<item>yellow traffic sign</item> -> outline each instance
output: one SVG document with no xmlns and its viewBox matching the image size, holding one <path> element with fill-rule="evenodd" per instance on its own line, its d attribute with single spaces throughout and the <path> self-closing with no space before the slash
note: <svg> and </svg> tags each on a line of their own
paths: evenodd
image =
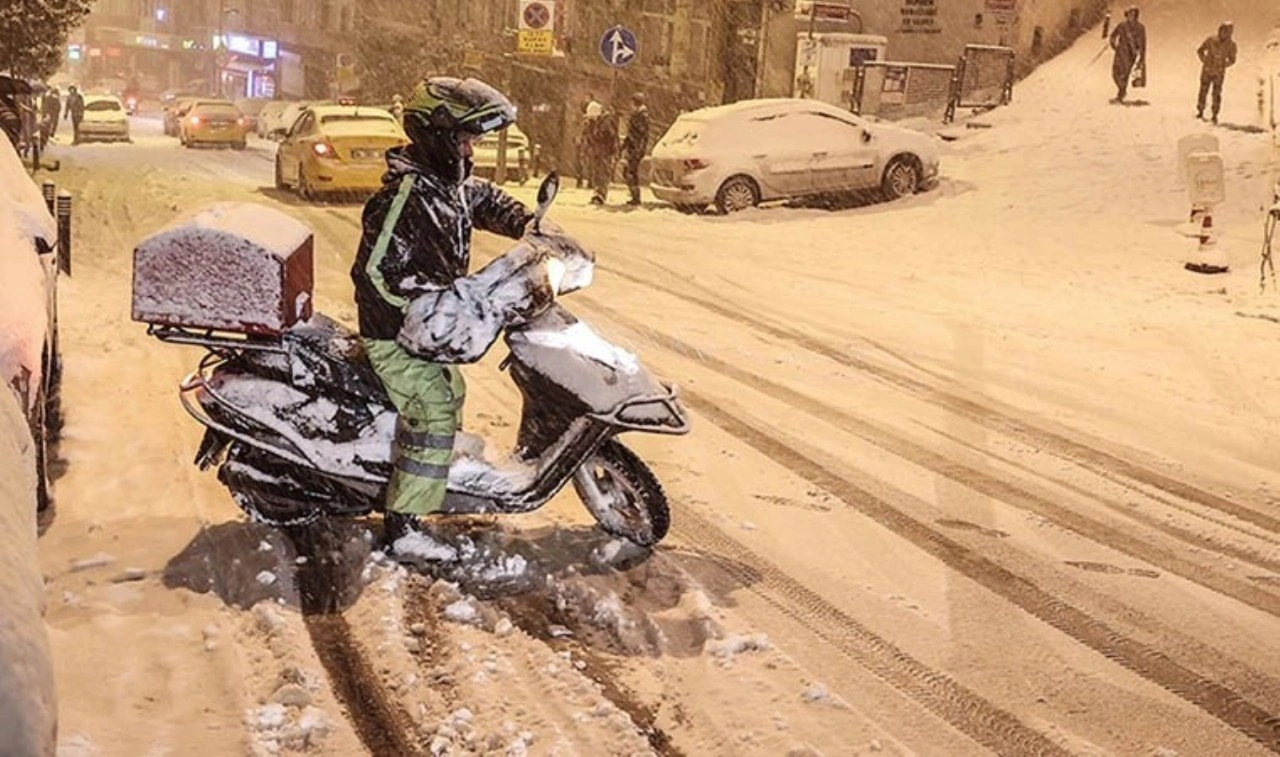
<svg viewBox="0 0 1280 757">
<path fill-rule="evenodd" d="M 519 29 L 517 40 L 517 53 L 527 54 L 550 55 L 554 52 L 554 32 L 548 29 L 531 30 L 527 29 Z"/>
</svg>

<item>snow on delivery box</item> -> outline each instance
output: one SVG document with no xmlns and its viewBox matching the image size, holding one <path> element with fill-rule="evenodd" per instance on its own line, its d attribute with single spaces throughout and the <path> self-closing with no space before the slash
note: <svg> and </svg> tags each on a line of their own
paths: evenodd
<svg viewBox="0 0 1280 757">
<path fill-rule="evenodd" d="M 249 203 L 220 203 L 200 209 L 140 242 L 134 251 L 132 313 L 133 320 L 163 326 L 226 331 L 271 337 L 312 315 L 313 235 L 302 223 L 267 206 Z"/>
</svg>

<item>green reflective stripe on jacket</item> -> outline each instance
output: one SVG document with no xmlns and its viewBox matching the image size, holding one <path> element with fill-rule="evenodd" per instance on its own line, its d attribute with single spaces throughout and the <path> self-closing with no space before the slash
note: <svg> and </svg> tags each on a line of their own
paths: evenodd
<svg viewBox="0 0 1280 757">
<path fill-rule="evenodd" d="M 391 292 L 380 268 L 393 235 L 395 227 L 412 191 L 414 178 L 411 173 L 403 177 L 397 194 L 385 219 L 377 241 L 367 264 L 367 272 L 379 294 L 386 302 L 402 309 L 407 303 L 406 299 Z"/>
</svg>

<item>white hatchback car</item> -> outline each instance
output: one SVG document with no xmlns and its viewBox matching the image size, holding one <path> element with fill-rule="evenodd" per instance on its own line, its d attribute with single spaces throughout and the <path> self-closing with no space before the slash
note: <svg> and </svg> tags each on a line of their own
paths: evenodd
<svg viewBox="0 0 1280 757">
<path fill-rule="evenodd" d="M 84 99 L 85 105 L 84 116 L 80 126 L 80 142 L 100 140 L 117 141 L 130 141 L 129 123 L 125 108 L 118 97 L 110 95 L 86 95 Z"/>
<path fill-rule="evenodd" d="M 873 122 L 832 105 L 814 100 L 781 98 L 748 100 L 682 114 L 652 150 L 651 189 L 658 198 L 686 210 L 699 210 L 712 203 L 723 213 L 739 211 L 765 201 L 820 194 L 879 189 L 888 200 L 911 195 L 937 180 L 940 159 L 934 140 L 927 135 L 881 122 Z"/>
</svg>

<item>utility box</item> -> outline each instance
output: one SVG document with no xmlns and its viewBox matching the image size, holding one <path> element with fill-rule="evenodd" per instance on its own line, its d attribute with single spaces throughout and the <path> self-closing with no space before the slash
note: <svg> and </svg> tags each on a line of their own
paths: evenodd
<svg viewBox="0 0 1280 757">
<path fill-rule="evenodd" d="M 880 61 L 886 58 L 887 38 L 883 36 L 832 32 L 797 34 L 797 50 L 793 93 L 794 97 L 818 100 L 846 108 L 850 106 L 850 89 L 846 81 L 846 71 L 868 61 Z M 877 78 L 875 91 L 879 91 L 879 79 Z M 876 76 L 882 76 L 882 72 L 877 71 Z"/>
<path fill-rule="evenodd" d="M 133 252 L 132 320 L 163 326 L 271 336 L 311 317 L 313 304 L 313 237 L 306 225 L 268 206 L 250 203 L 220 203 L 201 209 L 142 241 Z"/>
</svg>

